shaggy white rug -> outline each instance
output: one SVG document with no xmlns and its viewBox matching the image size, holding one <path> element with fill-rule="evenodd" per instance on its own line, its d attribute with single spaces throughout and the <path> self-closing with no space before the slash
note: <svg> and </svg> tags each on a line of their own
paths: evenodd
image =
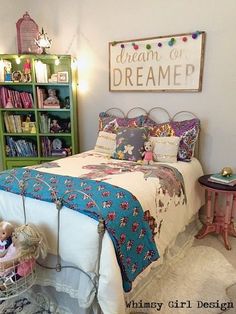
<svg viewBox="0 0 236 314">
<path fill-rule="evenodd" d="M 153 277 L 148 288 L 148 292 L 142 292 L 127 304 L 129 313 L 140 313 L 186 314 L 210 314 L 220 313 L 233 306 L 232 313 L 236 313 L 236 296 L 232 295 L 230 300 L 227 294 L 226 289 L 236 283 L 236 271 L 220 252 L 210 247 L 204 246 L 197 246 L 189 249 L 186 256 L 170 266 L 164 276 L 160 279 Z"/>
</svg>

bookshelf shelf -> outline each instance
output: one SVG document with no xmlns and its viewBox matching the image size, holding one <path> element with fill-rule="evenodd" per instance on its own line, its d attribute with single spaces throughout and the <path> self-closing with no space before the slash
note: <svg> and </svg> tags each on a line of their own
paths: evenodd
<svg viewBox="0 0 236 314">
<path fill-rule="evenodd" d="M 3 168 L 6 169 L 31 165 L 60 158 L 72 154 L 78 153 L 77 114 L 77 96 L 76 92 L 77 76 L 76 69 L 73 65 L 74 59 L 71 55 L 18 55 L 2 54 L 0 57 L 0 152 L 3 163 Z M 30 72 L 25 70 L 26 61 L 30 63 Z M 52 147 L 59 141 L 61 148 Z M 20 57 L 20 64 L 15 63 L 18 57 Z M 61 60 L 58 65 L 54 64 L 57 59 Z"/>
</svg>

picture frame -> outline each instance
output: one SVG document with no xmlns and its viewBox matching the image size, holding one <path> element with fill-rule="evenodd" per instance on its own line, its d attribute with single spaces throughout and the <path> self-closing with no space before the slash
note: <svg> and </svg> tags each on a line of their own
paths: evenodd
<svg viewBox="0 0 236 314">
<path fill-rule="evenodd" d="M 21 71 L 14 71 L 12 74 L 12 81 L 15 82 L 21 82 L 23 78 L 23 75 Z"/>
<path fill-rule="evenodd" d="M 191 33 L 186 33 L 146 38 L 118 41 L 109 42 L 109 91 L 113 92 L 117 91 L 126 92 L 136 91 L 155 92 L 200 92 L 202 88 L 204 57 L 206 32 L 202 31 L 196 31 Z"/>
<path fill-rule="evenodd" d="M 68 72 L 66 71 L 60 71 L 62 72 L 58 72 L 57 75 L 57 81 L 60 83 L 68 83 Z"/>
</svg>

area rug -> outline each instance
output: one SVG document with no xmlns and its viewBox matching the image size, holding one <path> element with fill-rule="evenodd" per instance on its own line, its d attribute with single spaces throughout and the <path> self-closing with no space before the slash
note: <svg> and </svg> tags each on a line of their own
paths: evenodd
<svg viewBox="0 0 236 314">
<path fill-rule="evenodd" d="M 30 290 L 26 293 L 25 293 L 13 298 L 4 301 L 0 301 L 0 314 L 14 314 L 18 313 L 27 314 L 73 314 L 66 309 L 59 306 L 52 301 L 50 297 L 42 293 L 35 293 Z"/>
<path fill-rule="evenodd" d="M 162 278 L 158 278 L 152 277 L 147 289 L 135 295 L 134 300 L 129 300 L 126 304 L 128 313 L 140 313 L 185 314 L 217 314 L 229 311 L 236 314 L 236 288 L 233 295 L 227 295 L 227 290 L 236 283 L 236 271 L 220 252 L 213 248 L 205 246 L 197 246 L 189 249 L 185 257 L 170 265 Z"/>
</svg>

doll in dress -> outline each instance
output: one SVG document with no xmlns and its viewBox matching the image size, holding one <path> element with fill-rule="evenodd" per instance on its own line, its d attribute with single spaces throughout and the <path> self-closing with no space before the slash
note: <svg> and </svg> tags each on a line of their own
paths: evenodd
<svg viewBox="0 0 236 314">
<path fill-rule="evenodd" d="M 0 258 L 1 258 L 6 255 L 8 249 L 12 242 L 12 235 L 14 228 L 12 224 L 6 221 L 1 221 L 0 224 Z"/>
<path fill-rule="evenodd" d="M 31 274 L 35 266 L 36 259 L 40 257 L 45 258 L 47 254 L 47 247 L 45 239 L 35 226 L 29 224 L 25 224 L 20 226 L 15 229 L 12 235 L 12 242 L 11 246 L 9 260 L 6 255 L 2 260 L 0 257 L 0 290 L 5 290 L 15 282 L 21 278 Z"/>
</svg>

